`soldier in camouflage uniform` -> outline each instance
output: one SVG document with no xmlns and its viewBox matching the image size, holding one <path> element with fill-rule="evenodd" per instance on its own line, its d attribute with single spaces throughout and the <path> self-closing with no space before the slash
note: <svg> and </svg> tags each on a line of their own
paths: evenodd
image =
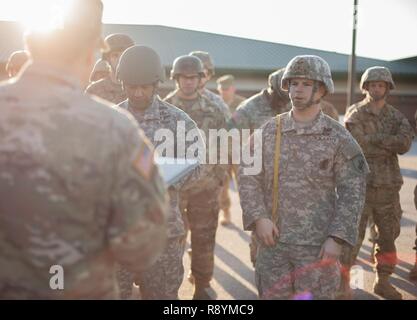
<svg viewBox="0 0 417 320">
<path fill-rule="evenodd" d="M 189 191 L 181 194 L 181 200 L 185 203 L 184 207 L 191 232 L 191 271 L 195 286 L 193 299 L 212 299 L 214 294 L 210 286 L 210 282 L 213 274 L 215 238 L 218 222 L 219 207 L 218 198 L 226 173 L 225 166 L 214 164 L 205 164 L 211 169 L 211 173 L 203 178 L 199 184 Z M 177 90 L 167 96 L 165 100 L 184 111 L 196 122 L 199 129 L 203 131 L 206 137 L 207 155 L 208 159 L 210 139 L 216 138 L 209 134 L 209 129 L 220 129 L 226 127 L 226 119 L 216 106 L 209 99 L 198 92 L 199 83 L 204 75 L 202 63 L 196 56 L 180 56 L 174 62 L 170 77 L 176 81 Z M 219 143 L 217 152 L 220 154 Z"/>
<path fill-rule="evenodd" d="M 264 89 L 260 92 L 249 98 L 239 105 L 235 112 L 233 114 L 231 122 L 233 127 L 240 129 L 248 129 L 252 130 L 260 128 L 267 121 L 279 114 L 289 111 L 291 107 L 289 103 L 290 101 L 287 93 L 281 89 L 281 80 L 285 70 L 285 67 L 270 74 L 268 78 L 268 88 Z"/>
<path fill-rule="evenodd" d="M 30 33 L 26 38 L 26 44 L 34 62 L 15 80 L 0 85 L 0 104 L 2 108 L 0 120 L 0 193 L 2 198 L 0 208 L 0 297 L 8 299 L 84 299 L 117 298 L 117 291 L 113 275 L 115 262 L 123 263 L 132 272 L 141 272 L 153 264 L 162 252 L 166 241 L 166 227 L 167 199 L 163 182 L 153 161 L 152 149 L 130 113 L 84 94 L 83 87 L 88 81 L 96 48 L 102 43 L 101 36 L 102 3 L 98 0 L 79 0 L 73 6 L 78 10 L 65 19 L 62 27 L 47 34 Z M 50 268 L 56 264 L 63 268 L 63 290 L 52 290 Z"/>
<path fill-rule="evenodd" d="M 194 56 L 198 58 L 202 61 L 203 65 L 203 69 L 204 75 L 201 80 L 199 86 L 199 90 L 200 94 L 206 96 L 211 102 L 219 107 L 221 111 L 225 116 L 227 121 L 231 118 L 231 114 L 230 110 L 228 106 L 220 96 L 207 89 L 206 86 L 207 83 L 215 74 L 214 62 L 208 52 L 200 51 L 193 51 L 189 53 L 190 56 Z"/>
<path fill-rule="evenodd" d="M 268 121 L 262 127 L 262 169 L 257 175 L 245 175 L 246 165 L 241 165 L 239 172 L 239 191 L 243 215 L 244 229 L 256 232 L 260 245 L 258 249 L 255 269 L 256 283 L 261 299 L 332 299 L 339 285 L 340 271 L 337 261 L 344 243 L 353 246 L 356 242 L 357 228 L 364 201 L 367 167 L 366 161 L 359 146 L 345 128 L 320 111 L 320 99 L 327 93 L 332 93 L 334 89 L 329 66 L 322 58 L 315 56 L 297 56 L 288 63 L 282 78 L 282 89 L 288 90 L 292 106 L 292 110 Z M 278 163 L 279 173 L 274 171 L 277 130 L 276 121 L 280 121 L 280 159 Z M 272 212 L 276 198 L 277 216 Z M 274 187 L 274 178 L 276 172 L 278 184 Z M 253 134 L 249 146 L 253 149 Z"/>
<path fill-rule="evenodd" d="M 206 96 L 210 101 L 219 107 L 221 111 L 225 116 L 227 121 L 230 121 L 231 117 L 231 110 L 229 105 L 223 100 L 222 96 L 220 96 L 207 89 L 206 86 L 207 82 L 215 75 L 215 70 L 214 63 L 209 53 L 204 51 L 193 51 L 188 55 L 194 56 L 198 58 L 203 62 L 204 72 L 204 76 L 200 83 L 199 90 L 201 94 Z M 223 188 L 219 196 L 219 204 L 220 208 L 223 212 L 223 216 L 221 220 L 221 225 L 227 225 L 231 223 L 230 209 L 231 203 L 228 191 L 230 182 L 230 178 L 232 177 L 233 173 L 232 174 L 233 167 L 229 166 L 227 175 L 223 184 Z M 235 104 L 234 108 L 236 108 L 239 103 L 245 99 L 237 95 L 234 95 L 235 99 L 231 102 Z"/>
<path fill-rule="evenodd" d="M 217 79 L 216 84 L 217 82 L 217 89 L 221 97 L 225 102 L 228 106 L 230 111 L 233 113 L 236 109 L 246 98 L 237 94 L 236 93 L 236 88 L 234 82 L 234 76 L 230 74 L 221 77 Z"/>
<path fill-rule="evenodd" d="M 231 112 L 235 111 L 238 105 L 246 99 L 236 93 L 236 89 L 234 83 L 234 79 L 233 75 L 228 74 L 221 77 L 217 81 L 217 89 L 221 97 L 225 101 L 229 108 Z M 229 194 L 229 188 L 231 179 L 237 174 L 236 167 L 237 166 L 229 165 L 228 175 L 224 183 L 224 186 L 220 194 L 219 201 L 220 208 L 223 212 L 223 216 L 220 222 L 223 225 L 231 225 L 231 214 L 230 210 L 231 206 L 231 202 Z"/>
<path fill-rule="evenodd" d="M 21 51 L 16 51 L 11 54 L 6 65 L 6 71 L 9 77 L 10 78 L 15 77 L 20 71 L 23 66 L 29 59 L 30 58 L 28 52 L 23 50 L 19 50 Z"/>
<path fill-rule="evenodd" d="M 323 100 L 321 100 L 320 107 L 324 114 L 328 115 L 328 116 L 337 121 L 339 121 L 339 115 L 337 110 L 334 106 L 334 105 L 327 101 Z"/>
<path fill-rule="evenodd" d="M 206 88 L 207 83 L 215 74 L 215 69 L 213 60 L 208 52 L 202 51 L 193 51 L 189 53 L 190 56 L 194 56 L 198 58 L 202 61 L 204 74 L 200 82 L 199 89 L 200 94 L 205 96 L 214 104 L 219 108 L 226 118 L 226 122 L 231 119 L 231 112 L 229 106 L 225 102 L 222 97 L 218 95 Z M 223 216 L 221 220 L 222 225 L 226 225 L 231 223 L 230 212 L 231 201 L 228 192 L 231 174 L 230 166 L 228 172 L 223 183 L 223 188 L 219 196 L 219 204 L 220 208 L 223 212 Z"/>
<path fill-rule="evenodd" d="M 111 73 L 111 68 L 109 64 L 106 60 L 100 59 L 99 59 L 94 66 L 92 73 L 91 71 L 90 79 L 90 83 L 98 81 L 105 78 L 109 77 Z"/>
<path fill-rule="evenodd" d="M 402 213 L 400 205 L 399 192 L 403 181 L 400 171 L 397 154 L 403 154 L 409 150 L 413 139 L 413 129 L 404 115 L 392 106 L 385 102 L 390 90 L 395 88 L 390 71 L 384 67 L 373 67 L 366 70 L 362 76 L 360 84 L 362 91 L 366 94 L 366 98 L 351 108 L 351 112 L 345 120 L 346 127 L 358 142 L 362 148 L 370 167 L 371 173 L 368 177 L 365 208 L 360 223 L 358 241 L 353 251 L 349 265 L 353 265 L 362 244 L 369 216 L 372 215 L 378 230 L 378 236 L 376 248 L 376 268 L 377 276 L 374 283 L 374 292 L 388 299 L 401 299 L 401 295 L 389 282 L 389 277 L 393 273 L 397 260 L 395 240 L 400 235 L 400 221 Z"/>
<path fill-rule="evenodd" d="M 118 105 L 124 109 L 130 111 L 155 147 L 159 146 L 163 142 L 166 146 L 167 142 L 174 148 L 178 145 L 177 138 L 177 125 L 182 122 L 185 127 L 185 135 L 192 131 L 199 132 L 196 124 L 185 112 L 172 105 L 162 101 L 156 93 L 159 81 L 164 81 L 164 71 L 158 55 L 153 49 L 143 46 L 134 46 L 124 51 L 117 69 L 117 75 L 129 99 Z M 184 224 L 179 207 L 179 192 L 187 192 L 200 176 L 192 175 L 185 180 L 180 181 L 169 188 L 171 214 L 168 220 L 168 237 L 167 246 L 161 257 L 146 271 L 136 277 L 136 281 L 140 288 L 142 299 L 177 299 L 179 289 L 183 279 L 184 271 L 182 260 L 183 256 L 185 231 Z M 174 140 L 164 141 L 156 140 L 158 129 L 165 129 L 173 133 Z M 133 276 L 125 272 L 126 278 L 131 280 L 121 284 L 122 291 L 128 289 L 121 297 L 128 297 L 131 293 Z M 195 141 L 184 141 L 186 150 Z M 203 142 L 201 135 L 198 140 Z"/>
<path fill-rule="evenodd" d="M 213 60 L 208 52 L 202 51 L 193 51 L 188 54 L 194 56 L 198 58 L 202 61 L 204 69 L 204 76 L 201 80 L 199 88 L 200 93 L 205 96 L 213 103 L 221 109 L 225 116 L 228 122 L 231 118 L 231 111 L 229 105 L 224 101 L 222 97 L 218 95 L 206 88 L 207 83 L 215 74 L 215 69 Z M 223 188 L 219 196 L 219 206 L 223 213 L 223 216 L 221 220 L 221 225 L 227 225 L 231 223 L 230 210 L 231 202 L 228 191 L 230 182 L 230 178 L 232 175 L 231 166 L 229 166 L 228 173 L 223 184 Z"/>
<path fill-rule="evenodd" d="M 111 72 L 108 77 L 90 84 L 86 90 L 88 92 L 113 103 L 118 104 L 127 99 L 125 92 L 123 90 L 121 85 L 116 76 L 116 67 L 123 52 L 128 48 L 134 45 L 134 41 L 127 35 L 123 34 L 112 34 L 107 36 L 104 41 L 109 50 L 103 54 L 103 60 L 107 61 L 111 68 Z"/>
<path fill-rule="evenodd" d="M 249 98 L 242 103 L 233 114 L 231 122 L 233 127 L 240 129 L 249 129 L 252 131 L 261 127 L 267 121 L 279 114 L 289 111 L 291 107 L 289 98 L 287 93 L 281 89 L 281 80 L 286 68 L 282 68 L 270 74 L 268 78 L 268 88 L 264 89 L 260 92 Z M 255 265 L 257 249 L 257 244 L 255 234 L 251 233 L 250 254 L 251 262 Z"/>
</svg>

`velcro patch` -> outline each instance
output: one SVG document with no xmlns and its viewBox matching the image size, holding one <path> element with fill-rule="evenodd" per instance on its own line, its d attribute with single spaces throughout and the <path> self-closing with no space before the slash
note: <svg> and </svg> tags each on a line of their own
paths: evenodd
<svg viewBox="0 0 417 320">
<path fill-rule="evenodd" d="M 361 173 L 362 174 L 366 172 L 367 172 L 367 165 L 363 156 L 359 155 L 352 159 L 353 166 L 357 172 Z"/>
<path fill-rule="evenodd" d="M 350 141 L 346 141 L 342 147 L 342 149 L 341 151 L 347 160 L 351 160 L 352 159 L 361 153 L 359 145 L 356 144 L 356 142 Z"/>
<path fill-rule="evenodd" d="M 141 147 L 134 161 L 133 162 L 133 166 L 137 172 L 147 180 L 151 178 L 154 166 L 153 157 L 153 152 L 147 147 L 145 143 L 142 143 Z"/>
</svg>

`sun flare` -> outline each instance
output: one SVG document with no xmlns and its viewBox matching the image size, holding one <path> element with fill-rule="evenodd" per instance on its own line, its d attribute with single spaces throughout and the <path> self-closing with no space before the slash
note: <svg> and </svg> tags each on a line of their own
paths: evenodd
<svg viewBox="0 0 417 320">
<path fill-rule="evenodd" d="M 24 6 L 24 10 L 21 10 L 18 19 L 23 26 L 25 30 L 34 30 L 38 32 L 42 32 L 46 33 L 60 27 L 63 21 L 64 15 L 68 12 L 71 1 L 69 0 L 39 0 L 35 1 L 25 1 Z M 20 1 L 21 6 L 23 1 Z"/>
</svg>

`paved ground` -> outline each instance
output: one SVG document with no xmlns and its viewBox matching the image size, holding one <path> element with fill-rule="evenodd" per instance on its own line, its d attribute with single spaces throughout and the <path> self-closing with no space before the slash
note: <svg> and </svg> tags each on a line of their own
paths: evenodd
<svg viewBox="0 0 417 320">
<path fill-rule="evenodd" d="M 233 190 L 231 194 L 232 202 L 232 215 L 233 225 L 229 227 L 219 225 L 216 244 L 214 277 L 212 285 L 218 295 L 218 299 L 257 299 L 257 292 L 254 282 L 254 272 L 249 257 L 248 243 L 250 238 L 248 233 L 242 230 L 241 210 L 237 193 Z M 403 210 L 402 227 L 401 234 L 396 243 L 398 248 L 399 260 L 392 283 L 397 286 L 405 299 L 417 299 L 417 283 L 408 281 L 408 272 L 413 263 L 415 254 L 412 248 L 414 244 L 417 215 L 413 202 L 413 189 L 417 182 L 417 141 L 414 141 L 411 151 L 400 157 L 400 163 L 404 179 L 404 184 L 401 190 L 401 203 Z M 354 299 L 380 299 L 372 293 L 372 283 L 375 277 L 369 260 L 371 244 L 365 239 L 357 264 L 364 269 L 364 290 L 354 290 Z M 185 277 L 180 292 L 180 299 L 191 299 L 193 287 Z M 187 274 L 189 270 L 190 262 L 187 253 L 184 257 L 184 266 Z"/>
</svg>

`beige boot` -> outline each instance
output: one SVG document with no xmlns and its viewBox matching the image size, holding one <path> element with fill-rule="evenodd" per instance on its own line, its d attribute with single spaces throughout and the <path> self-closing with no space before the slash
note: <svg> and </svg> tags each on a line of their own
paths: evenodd
<svg viewBox="0 0 417 320">
<path fill-rule="evenodd" d="M 223 209 L 223 216 L 220 222 L 222 226 L 230 225 L 231 223 L 231 217 L 230 210 L 228 207 L 227 209 Z"/>
<path fill-rule="evenodd" d="M 402 296 L 389 281 L 389 275 L 387 274 L 382 274 L 378 275 L 377 273 L 377 276 L 375 280 L 373 289 L 374 293 L 379 295 L 386 299 L 391 300 L 402 300 Z"/>
<path fill-rule="evenodd" d="M 217 294 L 210 285 L 201 286 L 197 285 L 196 284 L 193 296 L 193 300 L 216 300 L 217 296 Z"/>
</svg>

